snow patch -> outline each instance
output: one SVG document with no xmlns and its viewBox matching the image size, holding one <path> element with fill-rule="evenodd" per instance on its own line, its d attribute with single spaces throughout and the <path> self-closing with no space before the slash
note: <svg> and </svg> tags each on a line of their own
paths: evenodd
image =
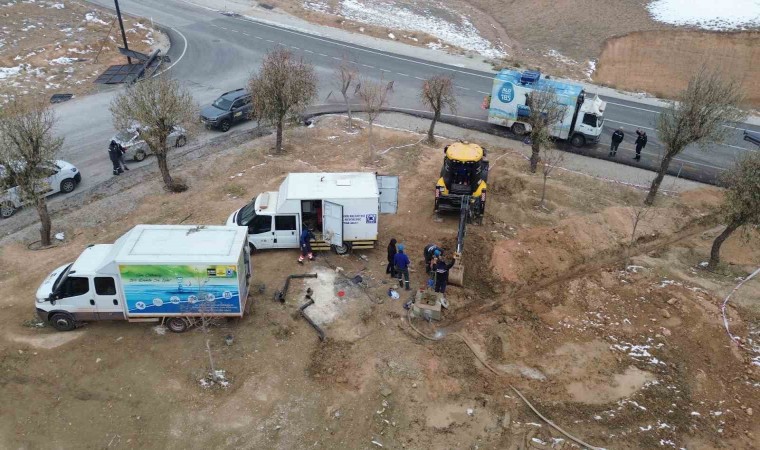
<svg viewBox="0 0 760 450">
<path fill-rule="evenodd" d="M 56 3 L 52 5 L 51 4 L 50 8 L 55 9 L 60 9 L 58 10 L 65 9 L 65 5 L 62 3 Z"/>
<path fill-rule="evenodd" d="M 49 61 L 50 64 L 55 65 L 66 65 L 71 64 L 77 61 L 77 59 L 75 58 L 63 57 L 63 56 Z"/>
<path fill-rule="evenodd" d="M 86 13 L 85 15 L 85 19 L 87 22 L 105 25 L 108 25 L 108 23 L 98 18 L 98 16 L 94 13 Z"/>
<path fill-rule="evenodd" d="M 740 30 L 760 27 L 760 0 L 724 0 L 718 4 L 713 0 L 654 0 L 649 3 L 647 8 L 651 16 L 658 21 L 681 26 L 696 26 L 700 28 L 712 30 Z"/>
</svg>

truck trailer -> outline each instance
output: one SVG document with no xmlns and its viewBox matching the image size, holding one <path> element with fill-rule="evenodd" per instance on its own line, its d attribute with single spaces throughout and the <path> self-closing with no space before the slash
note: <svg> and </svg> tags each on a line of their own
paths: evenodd
<svg viewBox="0 0 760 450">
<path fill-rule="evenodd" d="M 60 331 L 71 331 L 83 322 L 102 320 L 126 320 L 132 322 L 163 322 L 172 332 L 182 332 L 202 317 L 242 317 L 246 308 L 251 271 L 250 256 L 245 229 L 233 226 L 137 225 L 114 243 L 88 246 L 75 261 L 61 266 L 48 275 L 36 292 L 36 310 L 38 317 Z"/>
<path fill-rule="evenodd" d="M 250 203 L 235 211 L 228 217 L 227 224 L 246 227 L 250 244 L 255 250 L 289 248 L 299 248 L 299 238 L 304 226 L 312 230 L 316 238 L 312 243 L 312 250 L 327 250 L 331 248 L 341 255 L 352 249 L 365 249 L 374 248 L 378 233 L 378 219 L 380 214 L 395 214 L 397 210 L 397 199 L 399 183 L 397 176 L 383 176 L 372 173 L 289 173 L 277 191 L 265 192 L 254 197 Z"/>
<path fill-rule="evenodd" d="M 531 127 L 525 120 L 530 114 L 530 109 L 527 105 L 529 96 L 535 92 L 552 91 L 563 109 L 562 119 L 550 128 L 550 134 L 557 139 L 568 140 L 575 147 L 598 143 L 603 128 L 606 103 L 596 95 L 591 99 L 580 85 L 542 78 L 540 72 L 532 71 L 519 72 L 505 69 L 496 74 L 488 104 L 488 123 L 508 127 L 518 136 L 530 133 Z"/>
</svg>

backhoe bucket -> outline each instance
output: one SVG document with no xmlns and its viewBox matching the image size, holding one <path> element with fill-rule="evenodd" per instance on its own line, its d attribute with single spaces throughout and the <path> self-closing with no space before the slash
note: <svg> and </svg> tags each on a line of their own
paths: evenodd
<svg viewBox="0 0 760 450">
<path fill-rule="evenodd" d="M 463 287 L 464 275 L 464 265 L 460 257 L 455 259 L 455 264 L 450 268 L 448 276 L 448 283 L 457 286 Z"/>
</svg>

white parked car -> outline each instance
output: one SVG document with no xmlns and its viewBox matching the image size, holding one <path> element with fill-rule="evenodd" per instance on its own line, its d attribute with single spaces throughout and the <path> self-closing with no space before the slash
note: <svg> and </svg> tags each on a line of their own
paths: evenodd
<svg viewBox="0 0 760 450">
<path fill-rule="evenodd" d="M 76 167 L 66 161 L 57 160 L 48 167 L 43 168 L 48 172 L 46 180 L 47 186 L 46 197 L 60 192 L 65 193 L 72 192 L 81 181 L 81 174 Z M 15 211 L 23 206 L 23 205 L 16 186 L 0 193 L 0 217 L 5 218 L 10 217 Z M 2 177 L 5 169 L 0 164 L 0 177 Z"/>
<path fill-rule="evenodd" d="M 145 141 L 140 138 L 136 127 L 131 128 L 120 132 L 112 138 L 109 147 L 117 145 L 123 149 L 125 159 L 133 160 L 138 162 L 144 160 L 146 156 L 153 154 Z M 167 144 L 171 147 L 183 147 L 187 142 L 186 131 L 182 128 L 176 127 L 169 136 Z"/>
</svg>

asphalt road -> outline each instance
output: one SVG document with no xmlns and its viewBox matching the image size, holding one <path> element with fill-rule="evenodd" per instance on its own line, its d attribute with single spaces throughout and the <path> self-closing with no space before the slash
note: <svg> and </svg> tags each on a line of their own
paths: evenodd
<svg viewBox="0 0 760 450">
<path fill-rule="evenodd" d="M 493 73 L 477 71 L 394 54 L 320 36 L 237 17 L 230 17 L 176 0 L 120 0 L 122 12 L 152 19 L 168 31 L 172 45 L 169 55 L 172 61 L 168 70 L 189 88 L 200 105 L 206 105 L 222 92 L 242 87 L 268 50 L 278 45 L 286 46 L 315 65 L 320 81 L 320 92 L 317 109 L 340 103 L 332 81 L 334 66 L 345 56 L 357 63 L 363 76 L 393 82 L 393 93 L 390 102 L 397 110 L 419 113 L 424 109 L 417 98 L 422 79 L 437 73 L 454 75 L 459 105 L 456 117 L 482 129 L 489 129 L 509 137 L 509 133 L 486 124 L 487 113 L 480 106 L 483 98 L 491 89 Z M 60 157 L 78 166 L 83 174 L 85 185 L 91 185 L 112 177 L 106 151 L 110 137 L 115 133 L 107 106 L 121 88 L 117 86 L 95 94 L 55 106 L 58 120 L 57 130 L 66 140 Z M 601 97 L 608 102 L 605 118 L 604 136 L 600 145 L 571 151 L 606 159 L 610 135 L 620 125 L 626 130 L 626 138 L 616 157 L 622 163 L 647 168 L 656 168 L 662 148 L 656 136 L 655 127 L 660 108 L 626 100 Z M 740 129 L 731 129 L 731 136 L 725 143 L 706 149 L 689 148 L 671 164 L 671 172 L 699 181 L 714 182 L 719 173 L 732 165 L 739 156 L 748 151 L 756 151 L 749 143 L 742 141 Z M 633 161 L 633 132 L 637 128 L 645 129 L 650 137 L 641 162 Z M 197 139 L 206 140 L 218 132 L 205 130 Z M 92 0 L 105 7 L 112 8 L 112 0 Z M 760 131 L 760 127 L 745 125 L 747 129 Z M 149 157 L 141 164 L 151 164 L 154 160 Z M 240 127 L 252 127 L 251 122 Z"/>
</svg>

